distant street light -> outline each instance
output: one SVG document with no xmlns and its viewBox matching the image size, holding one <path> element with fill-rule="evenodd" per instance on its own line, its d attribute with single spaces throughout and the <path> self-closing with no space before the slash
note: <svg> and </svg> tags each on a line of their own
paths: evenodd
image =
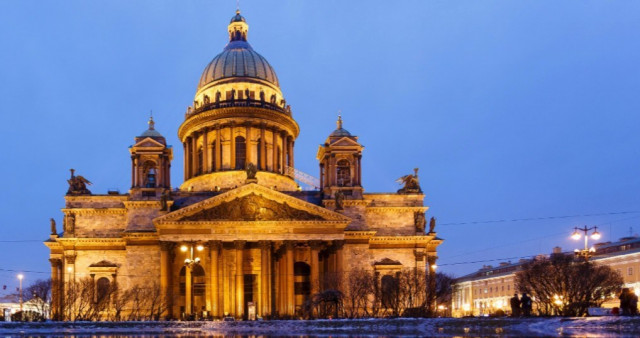
<svg viewBox="0 0 640 338">
<path fill-rule="evenodd" d="M 19 287 L 20 311 L 22 314 L 23 310 L 23 294 L 22 285 L 22 281 L 24 277 L 23 274 L 18 274 L 17 277 L 19 280 Z"/>
<path fill-rule="evenodd" d="M 584 250 L 575 249 L 574 253 L 578 256 L 583 256 L 587 262 L 592 254 L 593 255 L 596 251 L 594 247 L 590 248 L 588 246 L 588 231 L 594 230 L 592 234 L 591 233 L 591 238 L 595 240 L 599 240 L 601 238 L 601 234 L 597 230 L 597 226 L 589 228 L 586 225 L 582 228 L 575 227 L 571 238 L 575 240 L 580 240 L 583 235 L 584 237 Z"/>
</svg>

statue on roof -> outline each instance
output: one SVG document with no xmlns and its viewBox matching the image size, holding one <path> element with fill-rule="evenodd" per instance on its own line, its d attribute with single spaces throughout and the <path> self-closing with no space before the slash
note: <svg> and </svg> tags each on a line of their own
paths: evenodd
<svg viewBox="0 0 640 338">
<path fill-rule="evenodd" d="M 431 217 L 429 224 L 429 233 L 435 233 L 436 220 L 435 217 Z"/>
<path fill-rule="evenodd" d="M 56 223 L 54 219 L 52 218 L 50 218 L 50 227 L 51 235 L 57 235 Z"/>
<path fill-rule="evenodd" d="M 344 201 L 345 197 L 344 193 L 340 190 L 338 190 L 335 194 L 334 196 L 335 204 L 336 205 L 335 210 L 338 211 L 344 210 Z"/>
<path fill-rule="evenodd" d="M 250 162 L 251 163 L 248 163 L 246 167 L 247 181 L 254 180 L 256 180 L 257 169 L 255 165 L 254 164 Z"/>
<path fill-rule="evenodd" d="M 75 171 L 74 169 L 70 169 L 71 174 L 71 178 L 67 181 L 69 185 L 69 188 L 66 195 L 90 195 L 91 191 L 87 189 L 86 185 L 91 185 L 92 183 L 81 175 L 76 176 L 74 175 Z"/>
<path fill-rule="evenodd" d="M 414 168 L 414 174 L 406 175 L 395 181 L 405 185 L 396 192 L 403 194 L 416 194 L 423 193 L 419 184 L 418 173 L 419 168 Z"/>
</svg>

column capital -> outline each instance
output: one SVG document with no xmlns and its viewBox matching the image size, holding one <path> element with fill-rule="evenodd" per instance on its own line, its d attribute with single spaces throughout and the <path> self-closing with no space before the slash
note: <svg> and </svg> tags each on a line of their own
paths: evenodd
<svg viewBox="0 0 640 338">
<path fill-rule="evenodd" d="M 246 244 L 246 241 L 242 240 L 237 240 L 233 242 L 234 244 L 234 248 L 237 250 L 245 249 L 244 248 Z"/>
<path fill-rule="evenodd" d="M 335 250 L 339 250 L 342 249 L 345 243 L 345 241 L 343 240 L 334 240 L 332 244 Z"/>
<path fill-rule="evenodd" d="M 52 267 L 57 267 L 62 263 L 61 259 L 57 258 L 50 258 L 49 260 L 51 264 Z"/>
<path fill-rule="evenodd" d="M 259 241 L 258 244 L 260 248 L 266 250 L 271 248 L 272 244 L 272 242 L 271 241 L 261 240 L 263 241 Z"/>
<path fill-rule="evenodd" d="M 65 255 L 65 259 L 68 264 L 73 264 L 75 263 L 76 255 L 74 254 L 70 255 Z"/>
<path fill-rule="evenodd" d="M 282 242 L 285 249 L 286 250 L 291 250 L 295 247 L 296 241 L 290 240 L 286 240 Z"/>
<path fill-rule="evenodd" d="M 318 240 L 313 240 L 308 242 L 311 249 L 314 250 L 322 250 L 325 246 L 326 248 L 326 244 L 324 241 Z"/>
<path fill-rule="evenodd" d="M 222 242 L 218 240 L 213 240 L 208 242 L 210 250 L 219 250 L 222 246 Z"/>
<path fill-rule="evenodd" d="M 159 244 L 162 251 L 171 251 L 175 246 L 175 242 L 161 241 L 160 244 Z"/>
<path fill-rule="evenodd" d="M 424 251 L 420 250 L 415 250 L 414 252 L 416 260 L 417 261 L 423 261 L 426 255 L 426 253 Z"/>
</svg>

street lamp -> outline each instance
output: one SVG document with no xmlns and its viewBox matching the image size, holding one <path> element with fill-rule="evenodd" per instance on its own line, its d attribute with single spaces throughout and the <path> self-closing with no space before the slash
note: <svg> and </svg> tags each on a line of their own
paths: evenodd
<svg viewBox="0 0 640 338">
<path fill-rule="evenodd" d="M 183 252 L 188 252 L 189 256 L 184 260 L 185 270 L 185 315 L 191 315 L 192 311 L 192 271 L 195 266 L 200 264 L 200 258 L 194 256 L 194 249 L 199 252 L 204 250 L 204 246 L 200 244 L 194 246 L 193 244 L 185 245 L 184 244 L 179 248 Z"/>
<path fill-rule="evenodd" d="M 586 225 L 582 228 L 575 227 L 571 238 L 575 240 L 580 240 L 581 237 L 584 236 L 584 249 L 582 250 L 575 249 L 574 253 L 578 256 L 583 256 L 585 259 L 585 261 L 588 261 L 590 256 L 595 252 L 595 247 L 589 248 L 588 245 L 588 232 L 592 230 L 591 238 L 595 240 L 599 240 L 601 238 L 601 234 L 597 230 L 597 226 L 589 228 Z"/>
<path fill-rule="evenodd" d="M 19 281 L 19 290 L 20 308 L 21 314 L 23 311 L 23 296 L 22 281 L 24 277 L 24 275 L 22 274 L 18 274 L 17 277 Z"/>
</svg>

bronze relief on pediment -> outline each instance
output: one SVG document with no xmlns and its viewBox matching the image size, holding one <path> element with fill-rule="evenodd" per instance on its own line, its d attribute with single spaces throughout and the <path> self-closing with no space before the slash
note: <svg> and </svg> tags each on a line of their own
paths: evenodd
<svg viewBox="0 0 640 338">
<path fill-rule="evenodd" d="M 324 220 L 321 216 L 315 215 L 303 210 L 297 209 L 292 207 L 285 202 L 281 203 L 262 197 L 254 193 L 239 197 L 227 202 L 223 202 L 220 204 L 211 208 L 202 210 L 192 215 L 181 218 L 180 221 L 200 221 L 217 220 L 240 221 L 273 221 L 296 220 Z"/>
</svg>

